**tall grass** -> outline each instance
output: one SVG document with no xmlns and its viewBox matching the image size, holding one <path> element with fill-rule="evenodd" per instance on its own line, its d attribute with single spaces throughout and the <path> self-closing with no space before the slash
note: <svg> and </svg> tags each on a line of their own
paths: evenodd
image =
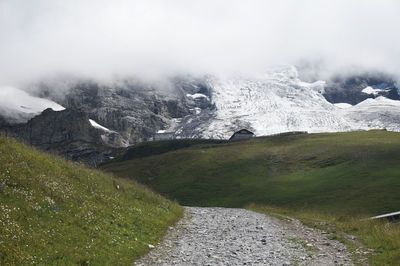
<svg viewBox="0 0 400 266">
<path fill-rule="evenodd" d="M 354 216 L 344 215 L 340 215 L 336 213 L 330 213 L 328 209 L 324 212 L 318 211 L 312 211 L 301 209 L 284 209 L 277 207 L 273 207 L 251 204 L 245 207 L 258 212 L 274 215 L 292 216 L 298 219 L 308 226 L 324 230 L 329 233 L 328 237 L 337 239 L 348 245 L 356 261 L 358 257 L 367 256 L 371 265 L 400 265 L 400 224 L 392 223 L 385 220 L 372 220 L 364 219 L 366 215 L 358 215 Z M 362 248 L 350 238 L 347 235 L 356 236 L 358 241 L 362 243 Z"/>
<path fill-rule="evenodd" d="M 75 264 L 88 265 L 127 265 L 149 250 L 149 244 L 156 245 L 168 227 L 180 218 L 183 209 L 176 204 L 153 193 L 132 181 L 116 179 L 101 172 L 39 152 L 10 139 L 0 137 L 0 265 L 22 265 L 26 264 L 55 265 L 71 265 Z"/>
</svg>

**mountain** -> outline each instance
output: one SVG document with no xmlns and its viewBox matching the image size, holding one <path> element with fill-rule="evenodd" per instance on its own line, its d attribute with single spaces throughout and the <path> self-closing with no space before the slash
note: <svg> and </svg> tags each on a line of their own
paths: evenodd
<svg viewBox="0 0 400 266">
<path fill-rule="evenodd" d="M 11 110 L 6 113 L 2 112 L 0 116 L 0 130 L 4 135 L 19 138 L 32 145 L 39 147 L 44 150 L 54 151 L 71 159 L 95 165 L 100 162 L 116 156 L 119 152 L 118 147 L 124 147 L 152 139 L 155 132 L 168 128 L 177 121 L 179 117 L 184 117 L 196 112 L 200 108 L 208 108 L 210 103 L 201 99 L 193 99 L 187 96 L 191 93 L 195 94 L 200 91 L 204 93 L 208 90 L 198 81 L 194 79 L 189 80 L 175 79 L 165 84 L 152 84 L 140 83 L 134 80 L 127 80 L 105 84 L 83 80 L 52 80 L 35 84 L 27 89 L 31 94 L 21 91 L 29 97 L 30 106 L 39 106 L 32 111 L 32 109 L 21 108 L 18 101 L 10 107 L 3 104 Z M 11 99 L 14 92 L 20 90 L 14 89 L 7 97 Z M 55 104 L 62 107 L 56 109 Z"/>
<path fill-rule="evenodd" d="M 60 87 L 60 83 L 45 83 L 39 84 L 36 95 L 40 97 L 44 97 L 60 103 L 68 109 L 79 109 L 85 112 L 92 120 L 110 130 L 120 133 L 127 143 L 134 144 L 145 141 L 151 140 L 155 132 L 169 128 L 176 123 L 179 119 L 196 113 L 196 110 L 200 108 L 207 108 L 212 104 L 201 99 L 192 99 L 186 95 L 195 94 L 199 92 L 208 93 L 208 88 L 206 88 L 201 79 L 188 78 L 175 78 L 164 82 L 154 83 L 145 83 L 130 79 L 123 80 L 106 83 L 100 83 L 93 81 L 86 81 L 78 80 L 74 83 L 69 85 L 68 90 L 63 94 L 57 93 L 57 88 Z"/>
<path fill-rule="evenodd" d="M 95 164 L 114 156 L 110 148 L 124 147 L 152 140 L 157 133 L 166 132 L 176 138 L 201 138 L 228 139 L 234 131 L 243 128 L 253 131 L 257 136 L 267 135 L 290 131 L 329 132 L 375 129 L 385 129 L 393 131 L 400 131 L 400 97 L 394 79 L 387 75 L 366 73 L 365 75 L 337 76 L 328 81 L 316 80 L 308 82 L 301 79 L 297 69 L 293 66 L 280 66 L 268 69 L 263 73 L 251 76 L 235 75 L 222 78 L 210 75 L 198 77 L 187 75 L 177 76 L 161 81 L 146 82 L 133 78 L 117 79 L 105 82 L 74 78 L 49 79 L 34 83 L 22 90 L 8 89 L 8 95 L 19 94 L 25 97 L 10 97 L 6 100 L 0 101 L 0 107 L 7 111 L 0 116 L 0 130 L 10 136 L 21 138 L 29 143 L 47 150 L 53 150 L 75 160 L 81 160 Z M 41 112 L 49 107 L 55 111 Z"/>
<path fill-rule="evenodd" d="M 400 100 L 399 92 L 394 78 L 388 75 L 381 73 L 364 73 L 363 75 L 359 74 L 348 76 L 342 76 L 338 75 L 331 78 L 324 90 L 323 95 L 330 103 L 348 103 L 352 105 L 355 105 L 369 98 L 375 98 L 381 96 L 395 100 Z"/>
<path fill-rule="evenodd" d="M 260 76 L 250 77 L 235 76 L 227 79 L 210 79 L 208 84 L 212 89 L 212 103 L 216 106 L 212 118 L 197 127 L 194 131 L 201 132 L 199 137 L 214 138 L 229 138 L 233 131 L 240 128 L 247 128 L 253 131 L 258 136 L 278 133 L 288 131 L 297 131 L 301 130 L 314 132 L 329 131 L 343 131 L 351 128 L 348 122 L 341 116 L 337 114 L 335 106 L 326 101 L 322 94 L 317 91 L 322 89 L 325 84 L 321 81 L 310 83 L 303 82 L 298 79 L 296 68 L 292 67 L 281 67 L 272 69 Z M 182 131 L 187 132 L 188 122 L 182 125 Z"/>
<path fill-rule="evenodd" d="M 359 95 L 365 94 L 365 100 L 352 105 L 348 102 L 354 102 L 351 94 L 343 94 L 340 103 L 328 101 L 330 93 L 339 82 L 339 77 L 335 86 L 323 81 L 305 82 L 300 79 L 296 68 L 292 66 L 283 66 L 271 69 L 262 75 L 250 77 L 235 76 L 227 79 L 209 79 L 207 84 L 211 89 L 211 102 L 215 108 L 211 113 L 207 112 L 202 116 L 202 114 L 185 118 L 176 131 L 177 135 L 182 137 L 229 138 L 234 131 L 241 128 L 251 129 L 256 135 L 260 136 L 289 131 L 330 132 L 385 128 L 394 131 L 399 131 L 400 127 L 398 115 L 400 111 L 400 105 L 398 90 L 393 84 L 387 87 L 381 85 L 390 83 L 384 79 L 371 79 L 367 77 L 362 83 L 364 87 L 360 87 L 361 79 L 352 88 L 350 82 L 343 91 L 358 91 Z M 380 95 L 392 95 L 393 100 Z"/>
<path fill-rule="evenodd" d="M 1 131 L 4 136 L 13 137 L 24 140 L 25 142 L 38 147 L 46 151 L 52 151 L 62 155 L 72 160 L 81 161 L 94 166 L 103 161 L 116 156 L 119 152 L 118 147 L 124 146 L 124 141 L 118 133 L 99 127 L 97 123 L 93 127 L 90 122 L 95 122 L 89 119 L 88 114 L 82 111 L 74 109 L 68 109 L 60 111 L 55 111 L 50 108 L 48 108 L 39 115 L 34 117 L 27 122 L 14 125 L 3 125 Z"/>
</svg>

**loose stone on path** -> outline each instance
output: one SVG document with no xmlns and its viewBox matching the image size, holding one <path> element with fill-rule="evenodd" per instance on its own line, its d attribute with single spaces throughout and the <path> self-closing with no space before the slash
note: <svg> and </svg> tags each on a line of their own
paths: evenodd
<svg viewBox="0 0 400 266">
<path fill-rule="evenodd" d="M 135 263 L 135 265 L 295 265 L 353 265 L 345 246 L 337 241 L 326 239 L 325 235 L 317 230 L 308 228 L 298 222 L 293 231 L 293 226 L 286 226 L 279 220 L 273 217 L 243 209 L 186 207 L 184 217 L 169 231 L 161 244 Z M 310 235 L 314 244 L 302 242 L 303 232 Z M 319 250 L 319 240 L 330 243 L 330 246 L 323 244 Z"/>
</svg>

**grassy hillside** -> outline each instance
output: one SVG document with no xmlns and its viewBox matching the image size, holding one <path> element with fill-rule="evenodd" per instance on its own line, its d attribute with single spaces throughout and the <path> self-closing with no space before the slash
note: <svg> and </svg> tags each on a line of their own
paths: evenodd
<svg viewBox="0 0 400 266">
<path fill-rule="evenodd" d="M 304 209 L 348 214 L 361 213 L 368 215 L 400 210 L 400 165 L 400 134 L 386 131 L 369 131 L 367 132 L 357 132 L 263 137 L 241 142 L 196 144 L 188 147 L 160 153 L 157 146 L 151 143 L 145 144 L 150 152 L 145 157 L 129 156 L 136 153 L 134 148 L 126 153 L 124 159 L 109 162 L 102 167 L 120 177 L 132 178 L 150 186 L 160 193 L 185 205 L 241 207 L 251 203 L 282 207 L 292 209 Z M 141 146 L 142 151 L 146 146 Z"/>
<path fill-rule="evenodd" d="M 128 180 L 114 179 L 110 176 L 39 152 L 12 140 L 0 137 L 0 265 L 46 264 L 51 265 L 93 264 L 112 265 L 129 265 L 137 258 L 149 249 L 149 244 L 155 245 L 160 239 L 168 226 L 175 222 L 182 215 L 182 208 L 176 204 L 163 198 Z"/>
<path fill-rule="evenodd" d="M 173 144 L 174 148 L 168 152 L 165 147 L 172 144 L 167 142 L 142 144 L 140 151 L 147 150 L 146 156 L 140 157 L 135 147 L 128 151 L 123 158 L 106 163 L 103 168 L 121 177 L 133 178 L 152 187 L 157 191 L 185 205 L 210 206 L 244 207 L 278 216 L 282 214 L 296 217 L 308 225 L 317 227 L 326 231 L 329 238 L 337 239 L 347 244 L 354 253 L 355 258 L 367 256 L 372 265 L 400 265 L 400 228 L 398 224 L 392 224 L 380 221 L 360 221 L 367 216 L 400 210 L 400 133 L 381 131 L 279 136 L 259 138 L 246 141 L 227 143 L 196 143 L 183 147 Z M 361 249 L 347 234 L 355 235 L 366 247 Z"/>
<path fill-rule="evenodd" d="M 198 145 L 208 145 L 208 148 L 214 144 L 222 144 L 228 142 L 225 140 L 218 140 L 196 139 L 174 139 L 176 140 L 164 141 L 145 142 L 134 146 L 133 148 L 129 149 L 121 156 L 115 159 L 113 162 L 119 162 L 127 160 L 131 160 L 136 158 L 140 158 L 150 156 L 157 155 L 181 149 L 188 148 Z"/>
<path fill-rule="evenodd" d="M 320 229 L 326 232 L 327 238 L 337 240 L 346 244 L 348 248 L 352 253 L 354 261 L 356 265 L 366 265 L 365 258 L 369 260 L 369 265 L 400 265 L 400 228 L 399 224 L 389 222 L 382 220 L 366 220 L 356 215 L 340 215 L 324 212 L 312 211 L 305 209 L 287 209 L 252 204 L 246 207 L 246 208 L 259 212 L 274 216 L 280 219 L 287 219 L 287 216 L 294 217 L 298 219 L 308 226 Z"/>
</svg>

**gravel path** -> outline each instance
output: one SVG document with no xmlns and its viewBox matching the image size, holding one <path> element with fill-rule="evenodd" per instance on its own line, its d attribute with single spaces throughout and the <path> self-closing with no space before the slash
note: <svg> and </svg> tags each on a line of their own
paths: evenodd
<svg viewBox="0 0 400 266">
<path fill-rule="evenodd" d="M 139 265 L 294 265 L 352 265 L 350 255 L 345 246 L 337 241 L 329 240 L 322 231 L 306 227 L 296 220 L 286 221 L 247 210 L 241 209 L 216 208 L 185 207 L 185 216 L 167 234 L 163 242 L 134 264 Z"/>
</svg>

